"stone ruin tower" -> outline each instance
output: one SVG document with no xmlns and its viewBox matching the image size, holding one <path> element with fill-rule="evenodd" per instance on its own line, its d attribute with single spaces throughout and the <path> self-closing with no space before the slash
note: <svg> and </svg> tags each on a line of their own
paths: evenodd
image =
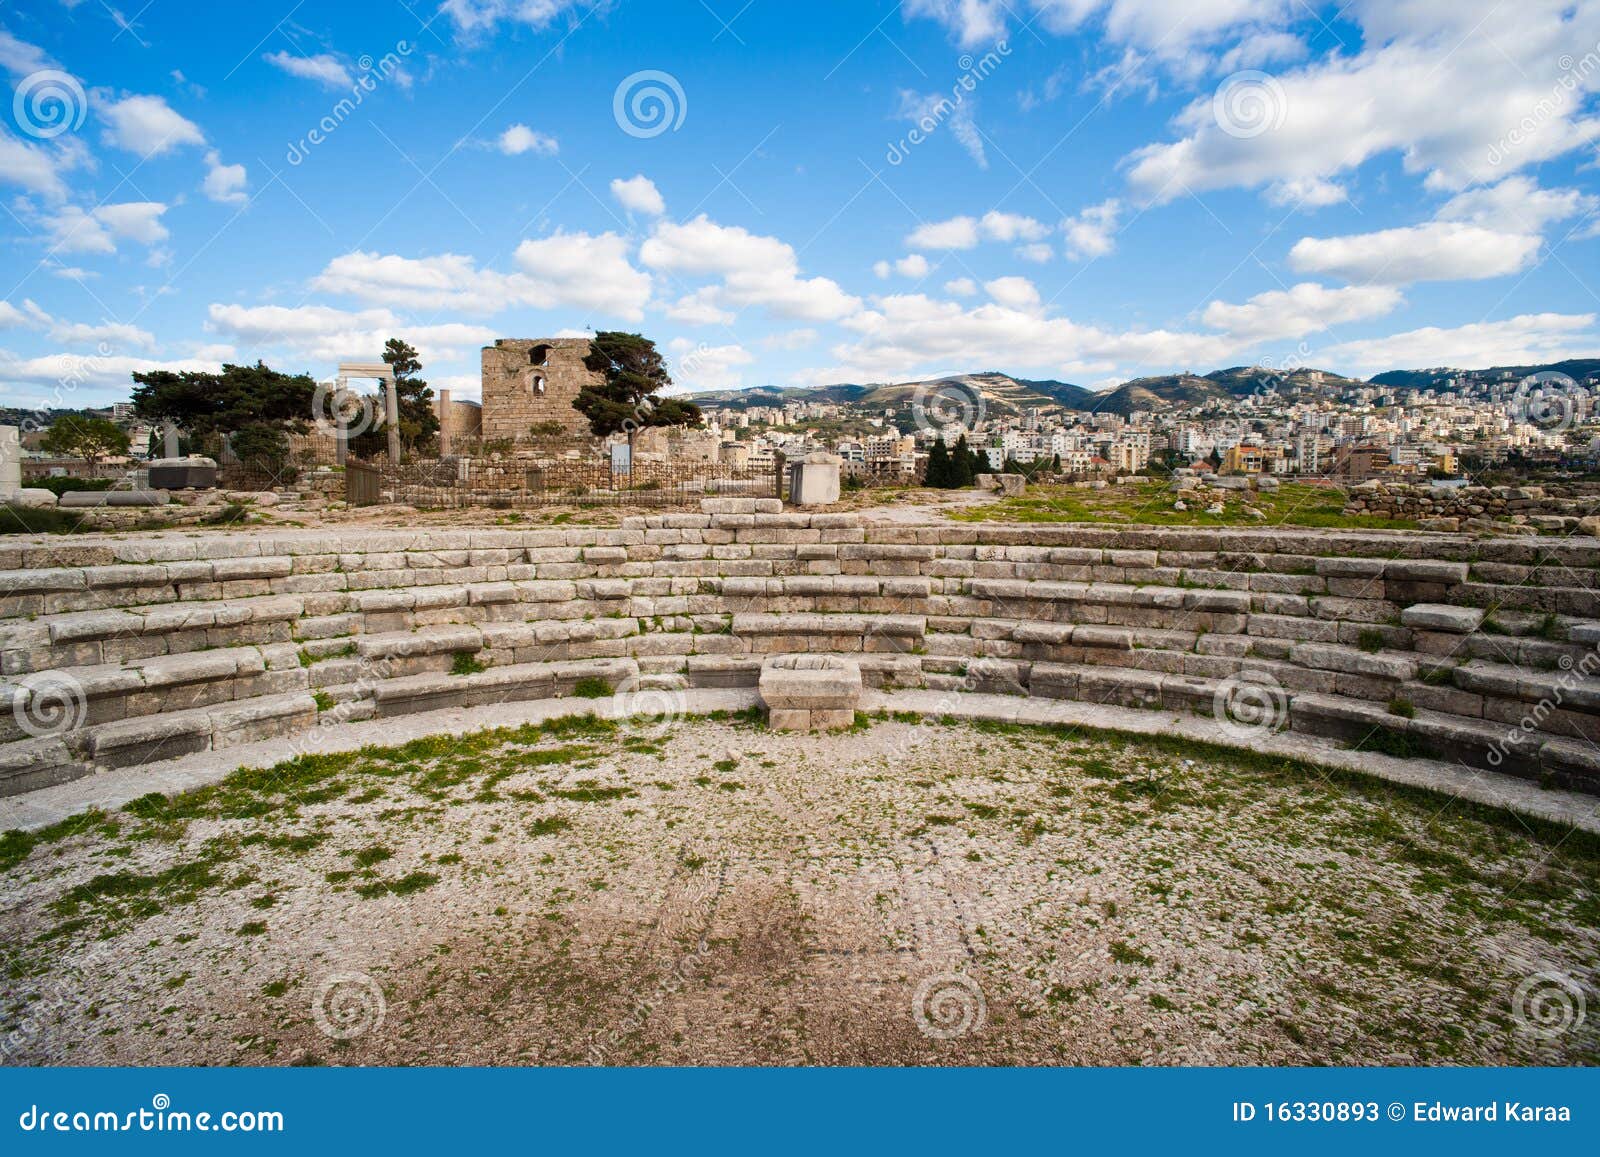
<svg viewBox="0 0 1600 1157">
<path fill-rule="evenodd" d="M 566 434 L 580 438 L 591 437 L 587 421 L 571 404 L 584 385 L 601 383 L 603 376 L 587 369 L 582 362 L 592 345 L 588 338 L 545 338 L 541 339 L 497 339 L 494 345 L 482 348 L 482 437 L 487 440 L 510 439 L 526 441 L 534 424 L 558 423 Z"/>
</svg>

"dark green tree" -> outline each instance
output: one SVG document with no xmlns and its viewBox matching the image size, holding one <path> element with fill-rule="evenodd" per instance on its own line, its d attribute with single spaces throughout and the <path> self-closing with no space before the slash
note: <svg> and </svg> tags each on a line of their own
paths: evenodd
<svg viewBox="0 0 1600 1157">
<path fill-rule="evenodd" d="M 959 436 L 951 455 L 949 488 L 956 489 L 969 487 L 973 485 L 975 477 L 974 464 L 974 453 L 969 449 L 965 434 Z"/>
<path fill-rule="evenodd" d="M 923 484 L 931 488 L 949 488 L 951 484 L 950 457 L 942 437 L 936 437 L 930 448 Z"/>
<path fill-rule="evenodd" d="M 82 415 L 67 415 L 54 420 L 41 439 L 42 448 L 50 453 L 68 457 L 81 458 L 94 468 L 102 458 L 125 455 L 130 447 L 130 436 L 112 421 L 101 417 Z"/>
<path fill-rule="evenodd" d="M 253 366 L 225 364 L 220 373 L 156 371 L 132 373 L 137 386 L 131 394 L 136 414 L 149 421 L 176 424 L 189 436 L 229 435 L 250 425 L 265 423 L 283 431 L 304 432 L 311 422 L 316 383 L 308 374 L 291 375 L 275 371 L 259 361 Z"/>
<path fill-rule="evenodd" d="M 638 334 L 615 331 L 596 332 L 584 361 L 586 368 L 604 376 L 600 383 L 583 387 L 573 401 L 573 407 L 585 416 L 595 437 L 604 438 L 620 433 L 627 435 L 631 452 L 634 436 L 639 429 L 650 427 L 699 426 L 702 416 L 697 405 L 679 398 L 661 398 L 658 393 L 673 384 L 663 359 L 652 341 Z"/>
<path fill-rule="evenodd" d="M 401 443 L 410 454 L 426 451 L 435 443 L 440 422 L 433 406 L 433 392 L 427 382 L 419 376 L 422 366 L 415 349 L 401 339 L 390 337 L 380 358 L 394 370 Z M 350 440 L 350 446 L 359 457 L 375 457 L 387 451 L 387 431 L 381 422 Z M 385 413 L 385 399 L 380 388 L 376 412 L 381 418 Z"/>
</svg>

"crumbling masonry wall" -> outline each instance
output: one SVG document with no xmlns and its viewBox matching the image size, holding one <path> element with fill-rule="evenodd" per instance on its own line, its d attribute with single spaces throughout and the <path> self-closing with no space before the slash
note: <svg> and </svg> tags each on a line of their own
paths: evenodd
<svg viewBox="0 0 1600 1157">
<path fill-rule="evenodd" d="M 482 350 L 482 435 L 486 440 L 527 439 L 533 426 L 554 423 L 572 437 L 589 437 L 587 421 L 571 404 L 583 386 L 602 382 L 602 377 L 582 364 L 591 344 L 587 338 L 543 338 L 539 339 L 500 339 Z"/>
</svg>

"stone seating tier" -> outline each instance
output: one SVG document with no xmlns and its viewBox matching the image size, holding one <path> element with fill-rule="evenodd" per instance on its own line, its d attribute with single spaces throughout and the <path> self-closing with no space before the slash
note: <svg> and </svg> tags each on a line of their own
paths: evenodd
<svg viewBox="0 0 1600 1157">
<path fill-rule="evenodd" d="M 1208 713 L 1231 680 L 1266 682 L 1282 696 L 1282 725 L 1345 742 L 1382 742 L 1600 793 L 1600 539 L 1474 539 L 1452 535 L 1297 530 L 1194 530 L 1041 525 L 870 525 L 850 514 L 781 512 L 769 500 L 717 499 L 701 511 L 626 519 L 620 528 L 219 533 L 6 541 L 0 556 L 0 793 L 352 718 L 570 694 L 578 687 L 756 687 L 772 655 L 830 656 L 854 664 L 866 686 L 994 692 Z M 73 726 L 60 734 L 39 723 L 64 686 Z"/>
</svg>

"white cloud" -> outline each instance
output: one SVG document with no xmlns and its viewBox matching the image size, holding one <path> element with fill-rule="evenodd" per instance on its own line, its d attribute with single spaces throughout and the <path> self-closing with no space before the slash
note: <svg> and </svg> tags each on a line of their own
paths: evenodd
<svg viewBox="0 0 1600 1157">
<path fill-rule="evenodd" d="M 527 301 L 538 308 L 588 310 L 633 321 L 641 320 L 652 290 L 651 276 L 630 264 L 627 239 L 610 232 L 594 235 L 582 232 L 566 233 L 558 232 L 540 240 L 524 240 L 516 249 L 515 261 L 533 283 Z"/>
<path fill-rule="evenodd" d="M 1436 215 L 1438 220 L 1459 221 L 1512 233 L 1540 233 L 1547 225 L 1586 213 L 1593 213 L 1600 204 L 1600 199 L 1573 189 L 1541 189 L 1533 179 L 1525 176 L 1513 176 L 1492 186 L 1480 187 L 1460 193 L 1444 204 Z"/>
<path fill-rule="evenodd" d="M 198 126 L 175 111 L 160 96 L 134 95 L 121 100 L 107 103 L 99 108 L 100 116 L 108 123 L 107 141 L 146 158 L 162 155 L 180 147 L 191 145 L 204 145 L 206 138 Z"/>
<path fill-rule="evenodd" d="M 1203 313 L 1204 324 L 1226 331 L 1248 342 L 1295 338 L 1339 324 L 1386 315 L 1404 303 L 1399 290 L 1386 286 L 1356 286 L 1329 288 L 1313 282 L 1304 282 L 1285 290 L 1275 290 L 1255 295 L 1242 305 L 1214 301 L 1210 302 Z"/>
<path fill-rule="evenodd" d="M 675 385 L 692 389 L 730 389 L 740 387 L 743 383 L 740 367 L 754 363 L 754 357 L 741 346 L 734 344 L 712 347 L 701 344 L 697 345 L 681 338 L 668 343 L 670 371 Z"/>
<path fill-rule="evenodd" d="M 1026 278 L 1015 276 L 1006 276 L 989 281 L 984 284 L 985 291 L 999 304 L 1015 310 L 1030 311 L 1036 310 L 1040 303 L 1040 296 L 1034 284 Z"/>
<path fill-rule="evenodd" d="M 208 198 L 219 203 L 242 204 L 249 199 L 246 191 L 247 177 L 245 166 L 241 164 L 223 165 L 218 151 L 212 150 L 206 154 L 207 173 L 201 189 Z"/>
<path fill-rule="evenodd" d="M 1328 238 L 1303 237 L 1290 249 L 1289 264 L 1298 272 L 1332 275 L 1352 282 L 1403 284 L 1420 281 L 1490 278 L 1520 271 L 1535 262 L 1541 243 L 1539 234 L 1504 233 L 1474 225 L 1437 220 L 1422 225 Z"/>
<path fill-rule="evenodd" d="M 4 125 L 0 125 L 0 181 L 55 200 L 63 199 L 69 190 L 61 175 L 85 160 L 84 150 L 64 142 L 47 145 L 25 141 L 16 136 Z"/>
<path fill-rule="evenodd" d="M 506 21 L 521 24 L 537 29 L 545 28 L 565 11 L 581 9 L 592 10 L 595 5 L 574 0 L 445 0 L 439 9 L 450 16 L 460 31 L 466 34 L 481 34 L 492 30 L 499 22 Z"/>
<path fill-rule="evenodd" d="M 43 218 L 42 222 L 49 233 L 51 250 L 55 253 L 86 253 L 115 254 L 116 245 L 109 231 L 100 220 L 76 206 L 69 205 Z"/>
<path fill-rule="evenodd" d="M 105 356 L 59 353 L 24 359 L 9 351 L 0 350 L 0 378 L 40 390 L 36 404 L 48 404 L 51 397 L 59 398 L 60 385 L 63 380 L 77 383 L 84 392 L 100 392 L 105 401 L 123 400 L 127 397 L 132 373 L 158 370 L 212 372 L 220 369 L 220 361 L 196 358 L 163 361 L 130 356 Z"/>
<path fill-rule="evenodd" d="M 347 69 L 337 57 L 328 53 L 306 56 L 280 51 L 263 54 L 263 59 L 285 73 L 298 78 L 311 80 L 329 89 L 349 89 L 354 82 Z"/>
<path fill-rule="evenodd" d="M 1115 250 L 1115 237 L 1121 211 L 1121 202 L 1114 198 L 1086 208 L 1077 215 L 1062 222 L 1062 228 L 1065 238 L 1064 247 L 1067 256 L 1074 261 L 1106 256 Z"/>
<path fill-rule="evenodd" d="M 1002 242 L 1037 242 L 1049 236 L 1050 230 L 1048 225 L 1031 217 L 991 210 L 978 220 L 978 230 L 983 239 Z"/>
<path fill-rule="evenodd" d="M 1386 337 L 1342 343 L 1317 352 L 1318 363 L 1348 366 L 1354 371 L 1367 372 L 1397 368 L 1445 366 L 1468 368 L 1535 363 L 1600 355 L 1600 336 L 1595 333 L 1596 315 L 1544 313 L 1517 316 L 1501 321 L 1475 323 L 1453 328 L 1426 327 Z"/>
<path fill-rule="evenodd" d="M 886 279 L 894 274 L 915 279 L 923 278 L 931 271 L 931 266 L 926 257 L 915 253 L 892 262 L 881 260 L 873 264 L 874 274 L 881 279 Z"/>
<path fill-rule="evenodd" d="M 767 348 L 783 350 L 797 350 L 817 343 L 819 336 L 816 330 L 807 327 L 768 335 L 761 343 Z"/>
<path fill-rule="evenodd" d="M 716 304 L 718 287 L 706 287 L 684 296 L 664 308 L 663 312 L 669 319 L 692 325 L 731 325 L 736 319 L 736 314 Z"/>
<path fill-rule="evenodd" d="M 496 146 L 504 155 L 515 156 L 531 152 L 543 156 L 553 156 L 558 152 L 559 146 L 557 140 L 552 136 L 536 131 L 521 122 L 510 126 L 501 133 L 496 142 Z"/>
<path fill-rule="evenodd" d="M 1146 146 L 1130 155 L 1129 181 L 1141 197 L 1160 201 L 1206 189 L 1332 179 L 1382 154 L 1397 154 L 1407 172 L 1426 176 L 1431 188 L 1452 189 L 1487 181 L 1592 144 L 1600 135 L 1600 119 L 1591 114 L 1589 98 L 1600 86 L 1600 71 L 1571 68 L 1571 53 L 1600 42 L 1600 6 L 1560 0 L 1530 0 L 1516 4 L 1356 1 L 1344 11 L 1362 25 L 1362 50 L 1332 54 L 1252 87 L 1264 116 L 1246 126 L 1266 131 L 1238 133 L 1240 122 L 1218 114 L 1207 92 L 1174 118 L 1180 139 Z"/>
<path fill-rule="evenodd" d="M 1047 309 L 1016 309 L 996 301 L 969 308 L 955 302 L 934 300 L 918 293 L 875 298 L 874 306 L 841 322 L 857 339 L 832 348 L 837 364 L 808 370 L 801 376 L 811 381 L 869 381 L 906 380 L 923 374 L 946 372 L 949 366 L 993 365 L 1055 373 L 1076 373 L 1088 362 L 1164 370 L 1219 363 L 1241 347 L 1233 337 L 1156 330 L 1115 333 L 1049 315 Z M 998 291 L 1024 301 L 1026 292 L 1019 285 Z"/>
<path fill-rule="evenodd" d="M 945 221 L 925 223 L 911 232 L 904 241 L 908 248 L 940 250 L 962 250 L 976 247 L 979 242 L 978 222 L 972 216 L 959 216 Z"/>
<path fill-rule="evenodd" d="M 523 240 L 515 255 L 522 272 L 505 273 L 479 268 L 472 257 L 451 253 L 421 259 L 359 250 L 333 259 L 311 282 L 311 289 L 350 296 L 371 304 L 416 309 L 458 309 L 485 316 L 519 305 L 537 308 L 594 310 L 631 320 L 639 320 L 650 293 L 650 276 L 632 267 L 627 260 L 625 240 L 613 234 L 558 233 L 542 240 Z"/>
<path fill-rule="evenodd" d="M 375 356 L 389 337 L 402 337 L 416 347 L 424 362 L 450 361 L 492 342 L 496 335 L 493 329 L 456 323 L 432 325 L 409 325 L 386 308 L 350 312 L 323 306 L 247 306 L 215 303 L 208 308 L 207 330 L 237 342 L 244 356 L 254 357 L 277 351 L 316 363 L 311 370 L 315 374 L 345 358 Z"/>
<path fill-rule="evenodd" d="M 1049 262 L 1054 257 L 1054 251 L 1048 243 L 1039 242 L 1018 247 L 1014 252 L 1019 259 L 1033 263 L 1041 264 Z"/>
<path fill-rule="evenodd" d="M 945 283 L 944 287 L 947 292 L 955 296 L 968 297 L 975 295 L 979 289 L 973 279 L 963 277 L 954 279 Z"/>
<path fill-rule="evenodd" d="M 1348 199 L 1347 191 L 1338 183 L 1315 177 L 1303 177 L 1278 181 L 1269 186 L 1266 194 L 1269 202 L 1278 206 L 1315 209 L 1342 202 Z"/>
<path fill-rule="evenodd" d="M 39 47 L 19 39 L 4 28 L 0 28 L 0 68 L 13 76 L 22 77 L 41 70 L 55 67 L 55 62 Z"/>
<path fill-rule="evenodd" d="M 820 321 L 840 318 L 859 308 L 860 300 L 844 292 L 835 281 L 824 277 L 800 278 L 798 260 L 793 248 L 778 238 L 753 234 L 739 226 L 721 226 L 703 214 L 686 223 L 660 222 L 638 252 L 643 265 L 669 274 L 722 277 L 722 284 L 706 300 L 735 308 L 757 305 L 777 317 Z"/>
<path fill-rule="evenodd" d="M 626 210 L 651 216 L 660 216 L 666 212 L 664 199 L 655 184 L 648 178 L 641 174 L 625 180 L 618 178 L 610 181 L 610 190 L 613 196 Z"/>
<path fill-rule="evenodd" d="M 974 121 L 975 96 L 941 93 L 923 94 L 908 90 L 900 90 L 898 117 L 911 123 L 924 135 L 930 135 L 942 126 L 947 126 L 948 130 L 980 169 L 987 169 L 988 164 L 982 135 Z"/>
<path fill-rule="evenodd" d="M 142 201 L 101 205 L 93 210 L 93 216 L 104 224 L 117 237 L 130 239 L 145 245 L 154 245 L 166 239 L 171 235 L 160 219 L 169 207 L 162 202 Z"/>
<path fill-rule="evenodd" d="M 92 345 L 104 348 L 105 352 L 126 348 L 153 349 L 156 343 L 152 333 L 131 324 L 107 322 L 96 324 L 56 322 L 50 329 L 48 335 L 50 339 L 65 345 Z"/>
<path fill-rule="evenodd" d="M 24 299 L 21 308 L 8 301 L 0 301 L 0 329 L 19 328 L 38 328 L 49 325 L 53 319 L 31 299 Z"/>
</svg>

